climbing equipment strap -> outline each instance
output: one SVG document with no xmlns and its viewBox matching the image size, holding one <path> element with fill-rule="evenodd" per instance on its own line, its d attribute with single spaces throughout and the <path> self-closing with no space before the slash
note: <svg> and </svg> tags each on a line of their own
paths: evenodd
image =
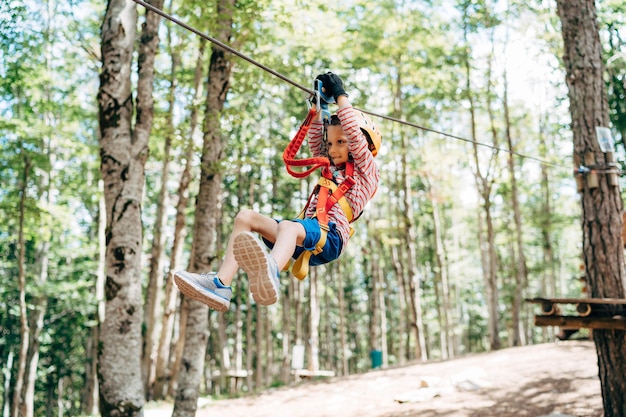
<svg viewBox="0 0 626 417">
<path fill-rule="evenodd" d="M 338 185 L 334 182 L 332 173 L 329 168 L 331 164 L 328 158 L 322 156 L 299 159 L 295 158 L 310 128 L 311 124 L 318 113 L 318 109 L 321 109 L 325 126 L 328 121 L 327 107 L 322 106 L 320 98 L 321 90 L 321 85 L 316 85 L 316 107 L 311 107 L 305 119 L 294 137 L 283 151 L 283 160 L 290 175 L 296 178 L 303 178 L 311 174 L 318 168 L 322 168 L 322 176 L 298 218 L 303 219 L 316 192 L 318 197 L 314 216 L 318 219 L 320 230 L 320 237 L 313 250 L 304 250 L 292 265 L 292 274 L 302 281 L 308 273 L 310 257 L 321 253 L 326 243 L 329 229 L 328 220 L 328 213 L 335 204 L 339 205 L 350 223 L 354 220 L 354 215 L 345 194 L 355 183 L 353 176 L 354 170 L 354 165 L 352 161 L 347 162 L 345 179 Z M 293 170 L 297 167 L 310 167 L 302 171 Z M 351 226 L 350 235 L 354 232 Z"/>
<path fill-rule="evenodd" d="M 318 198 L 314 217 L 317 217 L 320 228 L 320 237 L 313 250 L 306 250 L 301 253 L 292 266 L 292 274 L 298 279 L 303 280 L 308 273 L 310 260 L 311 256 L 317 255 L 322 253 L 327 240 L 327 235 L 329 230 L 328 219 L 328 213 L 335 204 L 339 205 L 350 223 L 354 220 L 354 215 L 347 199 L 344 194 L 356 183 L 353 177 L 354 167 L 354 163 L 350 161 L 346 163 L 346 177 L 338 186 L 332 179 L 332 175 L 329 170 L 324 170 L 316 188 L 309 199 L 306 206 L 300 214 L 299 218 L 303 218 L 313 195 L 317 192 Z M 350 236 L 355 231 L 350 227 Z"/>
<path fill-rule="evenodd" d="M 311 124 L 317 113 L 316 108 L 311 108 L 296 134 L 284 150 L 283 155 L 283 160 L 290 175 L 296 178 L 303 178 L 309 175 L 319 168 L 326 169 L 330 166 L 330 161 L 324 157 L 317 157 L 298 159 L 294 159 L 299 150 L 309 130 Z M 305 167 L 310 165 L 311 167 L 303 171 L 297 171 L 293 170 L 293 167 Z"/>
</svg>

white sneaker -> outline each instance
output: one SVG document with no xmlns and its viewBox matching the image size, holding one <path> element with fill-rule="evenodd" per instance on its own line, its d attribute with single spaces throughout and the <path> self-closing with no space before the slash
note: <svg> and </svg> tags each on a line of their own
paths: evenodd
<svg viewBox="0 0 626 417">
<path fill-rule="evenodd" d="M 177 286 L 184 295 L 191 299 L 199 301 L 218 311 L 222 312 L 228 310 L 232 293 L 232 288 L 221 284 L 215 272 L 200 274 L 192 273 L 185 271 L 176 271 L 174 274 L 174 279 Z"/>
<path fill-rule="evenodd" d="M 268 252 L 264 244 L 253 234 L 249 232 L 242 232 L 235 237 L 233 244 L 234 256 L 238 264 L 247 273 L 250 286 L 250 290 L 254 299 L 258 304 L 266 306 L 273 304 L 277 301 L 279 290 L 279 272 L 276 262 Z"/>
</svg>

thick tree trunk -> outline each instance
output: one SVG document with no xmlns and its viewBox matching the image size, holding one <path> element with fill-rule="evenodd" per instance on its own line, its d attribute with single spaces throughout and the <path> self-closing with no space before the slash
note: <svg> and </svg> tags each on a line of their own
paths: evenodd
<svg viewBox="0 0 626 417">
<path fill-rule="evenodd" d="M 141 376 L 141 353 L 142 341 L 141 330 L 143 310 L 141 276 L 142 231 L 141 208 L 145 178 L 145 163 L 148 156 L 148 139 L 152 127 L 153 111 L 152 85 L 154 76 L 154 58 L 158 40 L 157 31 L 159 16 L 147 11 L 139 49 L 136 119 L 134 129 L 131 121 L 133 113 L 131 71 L 137 20 L 136 4 L 128 0 L 110 0 L 102 27 L 102 68 L 98 98 L 100 123 L 101 173 L 104 183 L 107 215 L 106 286 L 105 320 L 101 327 L 99 360 L 100 410 L 103 416 L 138 416 L 143 414 L 144 392 Z M 160 7 L 162 2 L 155 0 L 154 5 Z"/>
<path fill-rule="evenodd" d="M 229 82 L 232 66 L 229 53 L 214 45 L 212 51 L 208 77 L 205 114 L 200 186 L 196 202 L 190 270 L 194 272 L 206 272 L 216 268 L 217 248 L 218 215 L 222 177 L 220 166 L 226 142 L 221 133 L 220 118 L 229 88 Z M 182 361 L 185 365 L 179 372 L 174 417 L 193 416 L 196 410 L 207 342 L 208 322 L 207 307 L 197 301 L 187 300 L 189 307 L 185 343 Z M 228 42 L 232 33 L 233 15 L 235 0 L 219 0 L 217 8 L 217 39 L 223 42 Z"/>
<path fill-rule="evenodd" d="M 562 34 L 564 42 L 564 54 L 563 59 L 566 71 L 566 82 L 569 90 L 570 108 L 574 146 L 574 165 L 595 166 L 599 173 L 583 182 L 581 193 L 582 211 L 583 251 L 587 282 L 593 298 L 625 298 L 624 259 L 621 233 L 623 204 L 618 186 L 611 183 L 611 176 L 602 172 L 610 161 L 608 155 L 602 152 L 596 138 L 595 127 L 609 127 L 608 104 L 603 75 L 602 48 L 599 37 L 595 4 L 593 0 L 557 0 L 558 12 L 562 25 Z M 626 416 L 626 357 L 625 352 L 626 332 L 621 330 L 594 330 L 593 334 L 596 346 L 605 417 Z"/>
</svg>

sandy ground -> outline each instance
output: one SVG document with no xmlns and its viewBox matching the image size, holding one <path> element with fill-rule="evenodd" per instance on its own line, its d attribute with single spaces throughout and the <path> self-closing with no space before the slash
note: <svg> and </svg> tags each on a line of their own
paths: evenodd
<svg viewBox="0 0 626 417">
<path fill-rule="evenodd" d="M 568 341 L 500 350 L 492 353 L 478 354 L 436 363 L 416 364 L 390 369 L 374 370 L 365 374 L 331 378 L 321 381 L 302 382 L 292 386 L 269 390 L 257 395 L 227 400 L 200 399 L 196 417 L 222 416 L 237 417 L 389 417 L 419 416 L 424 417 L 443 416 L 447 417 L 468 416 L 474 417 L 543 416 L 603 416 L 595 347 L 592 341 Z M 171 417 L 171 405 L 147 404 L 145 417 Z"/>
</svg>

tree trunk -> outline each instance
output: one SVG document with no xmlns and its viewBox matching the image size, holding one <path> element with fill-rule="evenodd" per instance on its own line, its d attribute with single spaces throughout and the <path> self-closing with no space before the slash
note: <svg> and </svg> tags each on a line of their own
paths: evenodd
<svg viewBox="0 0 626 417">
<path fill-rule="evenodd" d="M 410 302 L 412 318 L 412 327 L 416 338 L 415 351 L 415 357 L 422 360 L 426 360 L 426 343 L 423 328 L 421 289 L 416 261 L 417 257 L 416 242 L 417 238 L 415 221 L 413 217 L 413 212 L 412 193 L 407 154 L 408 146 L 408 136 L 401 132 L 401 186 L 403 194 L 402 206 L 403 234 L 402 239 L 407 251 L 407 262 L 408 280 L 410 287 Z M 396 91 L 394 103 L 394 113 L 396 117 L 401 118 L 402 100 L 401 93 L 402 81 L 399 74 L 396 80 Z M 402 67 L 398 62 L 397 68 Z"/>
<path fill-rule="evenodd" d="M 221 113 L 228 93 L 231 68 L 230 54 L 213 44 L 209 68 L 205 109 L 203 149 L 201 160 L 201 175 L 199 191 L 196 202 L 190 272 L 206 272 L 216 268 L 217 248 L 218 215 L 222 177 L 220 164 L 226 142 L 221 133 L 220 124 Z M 179 372 L 176 399 L 173 417 L 193 416 L 196 411 L 203 365 L 207 343 L 208 321 L 207 307 L 197 301 L 187 300 L 189 307 L 185 343 L 182 360 L 185 365 Z M 223 42 L 229 42 L 232 32 L 234 0 L 219 0 L 217 7 L 216 38 Z"/>
<path fill-rule="evenodd" d="M 543 264 L 546 268 L 543 274 L 543 278 L 541 284 L 541 294 L 545 294 L 548 297 L 557 297 L 556 284 L 556 276 L 557 278 L 556 263 L 552 238 L 552 220 L 553 216 L 552 209 L 552 191 L 550 187 L 550 181 L 548 168 L 545 164 L 541 164 L 541 188 L 542 202 L 540 206 L 539 218 L 542 246 Z M 547 150 L 550 145 L 546 143 L 545 132 L 545 116 L 541 117 L 539 131 L 539 154 L 542 159 L 547 158 Z M 542 327 L 543 341 L 553 340 L 553 337 L 554 331 L 552 327 Z"/>
<path fill-rule="evenodd" d="M 202 90 L 202 77 L 204 62 L 204 53 L 207 42 L 201 39 L 199 43 L 194 79 L 194 98 L 190 116 L 190 132 L 185 155 L 185 166 L 182 173 L 177 194 L 178 200 L 176 207 L 176 215 L 173 242 L 170 256 L 168 277 L 165 289 L 164 306 L 156 366 L 154 394 L 156 399 L 163 399 L 166 394 L 167 385 L 172 383 L 171 371 L 168 367 L 170 360 L 170 347 L 177 303 L 179 293 L 173 282 L 173 272 L 179 269 L 186 232 L 186 212 L 189 200 L 189 185 L 191 181 L 191 173 L 194 150 L 194 139 L 198 133 L 198 104 L 201 98 Z"/>
<path fill-rule="evenodd" d="M 178 377 L 182 362 L 184 347 L 186 336 L 187 322 L 189 311 L 185 299 L 181 296 L 178 319 L 178 337 L 173 343 L 174 351 L 170 356 L 170 374 L 169 383 L 167 387 L 167 396 L 174 397 L 178 388 Z"/>
<path fill-rule="evenodd" d="M 282 348 L 281 382 L 286 385 L 290 382 L 291 359 L 290 349 L 292 344 L 291 326 L 292 318 L 291 319 L 292 311 L 293 287 L 293 281 L 290 276 L 283 285 L 284 291 L 283 290 L 282 309 L 282 327 L 283 331 Z"/>
<path fill-rule="evenodd" d="M 379 278 L 377 274 L 378 260 L 377 248 L 373 247 L 369 247 L 364 254 L 364 262 L 363 269 L 365 274 L 369 274 L 370 287 L 368 296 L 370 305 L 369 318 L 369 330 L 368 332 L 370 355 L 375 351 L 380 351 L 381 347 L 380 322 L 380 300 L 379 295 L 381 291 L 379 282 Z M 368 234 L 372 236 L 377 235 L 372 230 Z"/>
<path fill-rule="evenodd" d="M 319 285 L 318 268 L 313 268 L 309 275 L 309 309 L 309 324 L 308 328 L 309 334 L 307 347 L 308 365 L 308 370 L 313 371 L 319 371 L 319 324 L 320 320 L 319 291 Z"/>
<path fill-rule="evenodd" d="M 171 57 L 170 78 L 170 83 L 168 95 L 168 111 L 165 124 L 166 129 L 161 174 L 161 186 L 158 197 L 150 259 L 147 292 L 144 314 L 145 330 L 142 368 L 146 395 L 146 399 L 151 400 L 154 396 L 154 388 L 156 377 L 156 368 L 158 352 L 157 337 L 161 331 L 161 324 L 158 319 L 162 317 L 162 304 L 164 296 L 162 262 L 164 238 L 163 233 L 167 224 L 167 217 L 165 213 L 168 199 L 168 186 L 172 145 L 173 137 L 175 133 L 174 122 L 174 113 L 177 82 L 176 72 L 178 68 L 180 58 L 171 46 L 171 36 L 168 36 L 168 48 Z M 170 297 L 172 292 L 170 287 Z"/>
<path fill-rule="evenodd" d="M 249 354 L 255 354 L 255 386 L 258 388 L 263 386 L 263 371 L 264 373 L 263 362 L 264 358 L 263 356 L 264 326 L 263 326 L 265 318 L 263 313 L 265 309 L 261 308 L 259 304 L 254 304 L 253 310 L 256 318 L 255 323 L 255 333 L 253 349 L 250 349 Z"/>
<path fill-rule="evenodd" d="M 99 200 L 97 218 L 98 259 L 98 264 L 96 272 L 95 298 L 97 303 L 96 317 L 98 325 L 93 327 L 87 347 L 88 361 L 87 359 L 86 382 L 82 405 L 84 413 L 88 415 L 94 415 L 99 414 L 99 396 L 98 398 L 99 386 L 97 377 L 98 367 L 97 361 L 100 329 L 100 325 L 104 322 L 105 306 L 104 292 L 105 282 L 106 240 L 106 209 L 103 194 L 103 180 L 98 180 L 98 188 L 101 193 Z"/>
<path fill-rule="evenodd" d="M 44 324 L 44 317 L 47 306 L 47 297 L 45 294 L 35 298 L 32 302 L 34 306 L 32 314 L 29 318 L 30 338 L 28 349 L 27 362 L 27 369 L 25 375 L 25 381 L 23 395 L 24 400 L 22 417 L 34 417 L 35 384 L 37 377 L 37 370 L 39 357 L 40 337 Z M 38 263 L 40 263 L 39 280 L 38 285 L 44 285 L 47 280 L 48 274 L 48 254 L 50 242 L 43 242 L 40 251 Z"/>
<path fill-rule="evenodd" d="M 523 338 L 521 314 L 523 294 L 526 288 L 527 278 L 528 274 L 525 254 L 523 242 L 523 230 L 516 178 L 515 171 L 516 171 L 515 162 L 513 158 L 515 149 L 511 135 L 511 125 L 508 101 L 508 84 L 507 73 L 505 69 L 503 82 L 504 91 L 503 104 L 504 108 L 505 128 L 505 134 L 507 142 L 508 153 L 507 158 L 511 187 L 511 204 L 513 209 L 515 230 L 516 246 L 515 284 L 512 311 L 513 338 L 512 343 L 513 346 L 519 346 L 525 344 Z"/>
<path fill-rule="evenodd" d="M 432 195 L 433 191 L 429 184 L 433 214 L 434 241 L 435 245 L 435 264 L 437 268 L 436 274 L 440 285 L 440 296 L 441 313 L 439 318 L 441 330 L 441 355 L 442 359 L 446 359 L 454 357 L 454 353 L 450 320 L 451 311 L 449 282 L 448 277 L 448 269 L 444 245 L 444 240 L 442 236 L 442 229 L 440 217 L 440 211 L 437 197 Z"/>
<path fill-rule="evenodd" d="M 340 354 L 341 366 L 338 368 L 341 370 L 340 375 L 349 375 L 348 358 L 348 347 L 346 333 L 346 317 L 345 294 L 343 278 L 343 271 L 344 269 L 341 262 L 336 262 L 337 276 L 338 306 L 339 312 L 339 324 Z"/>
<path fill-rule="evenodd" d="M 10 350 L 7 357 L 6 361 L 3 365 L 2 371 L 4 380 L 3 387 L 3 406 L 2 417 L 10 417 L 10 391 L 11 375 L 13 367 L 14 354 L 12 350 Z"/>
<path fill-rule="evenodd" d="M 102 69 L 98 96 L 100 127 L 101 174 L 104 182 L 107 215 L 106 286 L 105 320 L 101 327 L 99 364 L 100 410 L 103 416 L 138 416 L 143 414 L 144 393 L 141 375 L 141 353 L 142 341 L 141 330 L 143 310 L 141 278 L 142 229 L 141 208 L 145 178 L 145 163 L 148 156 L 148 141 L 153 119 L 153 98 L 154 58 L 158 41 L 157 30 L 159 17 L 148 10 L 139 46 L 136 119 L 134 129 L 131 121 L 133 113 L 131 71 L 137 20 L 136 5 L 129 0 L 110 0 L 102 27 Z M 155 1 L 154 5 L 159 7 L 163 2 Z"/>
<path fill-rule="evenodd" d="M 252 332 L 253 324 L 253 316 L 252 297 L 247 296 L 246 299 L 246 340 L 249 341 L 253 340 Z M 248 392 L 253 392 L 256 388 L 252 372 L 247 374 L 246 383 L 248 387 Z M 250 371 L 253 367 L 253 356 L 249 347 L 246 357 L 247 357 L 246 364 L 246 369 Z"/>
<path fill-rule="evenodd" d="M 30 340 L 28 345 L 27 366 L 25 377 L 24 389 L 22 395 L 24 400 L 22 412 L 22 417 L 33 417 L 34 413 L 35 391 L 35 384 L 37 377 L 37 370 L 39 357 L 40 337 L 44 324 L 44 318 L 48 302 L 47 296 L 44 291 L 43 295 L 35 296 L 31 301 L 32 307 L 32 313 L 29 318 L 29 326 Z M 44 287 L 48 279 L 48 273 L 50 241 L 46 240 L 41 242 L 36 255 L 36 262 L 39 278 L 36 286 Z M 52 172 L 50 171 L 45 173 L 44 186 L 46 189 L 43 199 L 47 205 L 51 205 L 52 181 Z M 54 148 L 54 141 L 48 140 L 48 157 L 50 162 L 49 167 L 54 167 L 56 159 Z M 45 224 L 41 224 L 41 230 L 50 230 L 49 226 Z"/>
<path fill-rule="evenodd" d="M 478 225 L 479 229 L 478 239 L 485 284 L 485 289 L 489 315 L 488 320 L 490 347 L 493 350 L 499 349 L 501 344 L 499 334 L 498 292 L 497 277 L 497 267 L 494 231 L 491 210 L 491 203 L 490 199 L 494 178 L 490 170 L 497 153 L 492 153 L 487 172 L 482 174 L 477 141 L 476 126 L 476 109 L 471 81 L 470 50 L 467 24 L 464 24 L 464 42 L 467 50 L 463 62 L 466 80 L 465 93 L 469 103 L 473 157 L 473 169 L 477 190 L 481 200 L 481 208 L 483 213 L 479 215 Z M 497 146 L 497 137 L 492 129 L 494 146 Z M 482 225 L 485 221 L 486 235 L 483 236 Z M 487 110 L 491 111 L 490 105 Z"/>
<path fill-rule="evenodd" d="M 608 104 L 603 75 L 602 48 L 599 37 L 595 4 L 593 0 L 557 0 L 557 9 L 562 25 L 562 34 L 564 42 L 564 54 L 563 59 L 566 71 L 566 81 L 569 91 L 570 108 L 574 146 L 574 165 L 595 166 L 599 172 L 586 178 L 581 193 L 582 212 L 583 250 L 586 278 L 592 297 L 601 298 L 625 298 L 623 242 L 621 237 L 623 204 L 618 186 L 611 184 L 611 176 L 602 172 L 610 161 L 609 156 L 601 151 L 596 136 L 595 127 L 609 127 Z M 622 330 L 593 330 L 597 353 L 605 416 L 626 416 L 626 357 L 625 352 L 626 332 Z"/>
<path fill-rule="evenodd" d="M 390 286 L 385 284 L 385 279 L 384 246 L 383 242 L 377 239 L 377 244 L 375 249 L 376 253 L 376 260 L 373 264 L 373 278 L 377 281 L 379 313 L 379 339 L 380 349 L 382 356 L 382 366 L 387 367 L 389 363 L 389 356 L 388 335 L 387 331 L 388 327 L 386 298 L 388 294 L 383 290 L 386 288 L 391 288 Z"/>
<path fill-rule="evenodd" d="M 18 262 L 18 276 L 20 323 L 20 346 L 18 360 L 18 364 L 14 389 L 11 415 L 15 417 L 22 415 L 24 404 L 23 391 L 27 362 L 27 357 L 29 345 L 30 333 L 27 314 L 26 295 L 25 256 L 26 249 L 25 245 L 24 234 L 25 203 L 31 165 L 29 158 L 25 156 L 22 186 L 20 192 L 19 215 L 18 245 L 19 249 Z"/>
<path fill-rule="evenodd" d="M 35 296 L 31 301 L 32 314 L 29 318 L 30 337 L 23 395 L 22 417 L 33 417 L 34 413 L 35 391 L 35 386 L 39 356 L 40 336 L 43 329 L 45 313 L 47 309 L 48 299 L 45 290 L 41 295 Z M 52 204 L 53 184 L 53 171 L 56 166 L 55 140 L 48 135 L 44 135 L 43 141 L 49 163 L 46 171 L 42 176 L 44 192 L 41 198 L 48 205 Z M 50 242 L 50 234 L 43 234 L 48 237 L 39 243 L 36 258 L 36 264 L 38 268 L 38 286 L 44 287 L 48 279 L 48 273 Z M 55 12 L 52 2 L 47 2 L 46 20 L 44 28 L 46 38 L 51 39 L 52 26 L 55 16 Z M 51 42 L 46 42 L 44 56 L 45 54 L 46 74 L 52 74 L 52 58 L 55 45 Z M 44 111 L 43 118 L 45 125 L 52 131 L 55 117 L 49 107 Z M 51 88 L 46 87 L 44 93 L 49 104 L 53 102 Z M 50 230 L 49 225 L 41 223 L 41 230 Z M 43 215 L 42 219 L 47 218 Z"/>
<path fill-rule="evenodd" d="M 398 308 L 399 312 L 398 317 L 398 329 L 400 329 L 399 335 L 397 356 L 398 358 L 399 364 L 404 364 L 407 359 L 407 354 L 409 342 L 409 333 L 410 329 L 406 321 L 407 309 L 407 297 L 405 289 L 404 269 L 401 262 L 398 246 L 395 245 L 391 247 L 391 257 L 393 270 L 397 279 L 398 303 Z"/>
</svg>

